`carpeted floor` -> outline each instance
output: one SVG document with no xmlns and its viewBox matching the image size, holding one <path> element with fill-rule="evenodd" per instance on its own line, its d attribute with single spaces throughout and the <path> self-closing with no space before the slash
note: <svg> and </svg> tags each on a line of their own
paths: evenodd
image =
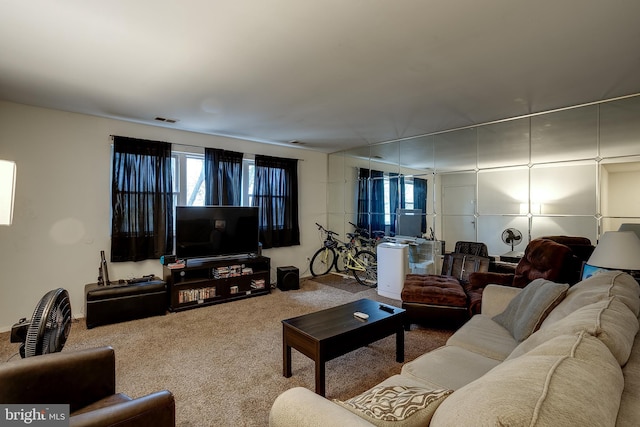
<svg viewBox="0 0 640 427">
<path fill-rule="evenodd" d="M 173 392 L 176 399 L 176 424 L 181 427 L 232 426 L 267 426 L 269 409 L 277 396 L 291 387 L 302 386 L 314 390 L 314 366 L 312 361 L 294 350 L 292 356 L 293 376 L 285 379 L 282 374 L 282 320 L 362 298 L 368 298 L 395 305 L 400 302 L 377 296 L 375 288 L 355 293 L 305 279 L 299 290 L 283 292 L 277 289 L 268 295 L 113 325 L 107 325 L 87 330 L 83 320 L 75 321 L 63 352 L 110 344 L 116 351 L 117 390 L 138 397 L 165 388 Z M 388 377 L 400 372 L 401 364 L 395 362 L 395 337 L 392 336 L 328 362 L 326 366 L 327 398 L 346 399 L 362 392 Z M 405 360 L 409 361 L 428 351 L 444 344 L 451 332 L 414 326 L 411 331 L 405 333 Z M 18 345 L 9 342 L 9 333 L 1 333 L 0 338 L 0 364 L 18 352 Z"/>
<path fill-rule="evenodd" d="M 363 292 L 369 290 L 370 288 L 359 283 L 351 275 L 335 273 L 334 272 L 324 275 L 306 279 L 345 291 L 355 293 Z"/>
</svg>

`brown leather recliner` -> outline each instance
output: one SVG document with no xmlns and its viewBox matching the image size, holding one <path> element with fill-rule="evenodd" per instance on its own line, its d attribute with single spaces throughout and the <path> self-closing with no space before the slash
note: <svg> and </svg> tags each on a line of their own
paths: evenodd
<svg viewBox="0 0 640 427">
<path fill-rule="evenodd" d="M 574 284 L 580 281 L 582 272 L 583 264 L 586 263 L 594 251 L 595 247 L 588 238 L 576 236 L 554 235 L 552 236 L 545 236 L 540 238 L 542 238 L 551 240 L 569 247 L 573 254 L 573 270 L 572 277 L 569 278 L 568 283 L 570 284 Z"/>
<path fill-rule="evenodd" d="M 523 288 L 533 280 L 541 278 L 560 283 L 575 283 L 575 265 L 571 249 L 567 246 L 545 238 L 539 238 L 531 241 L 526 248 L 523 257 L 517 265 L 514 274 L 491 272 L 482 272 L 472 273 L 469 277 L 469 283 L 464 287 L 469 299 L 469 307 L 471 314 L 480 313 L 482 293 L 487 284 L 496 284 Z"/>
<path fill-rule="evenodd" d="M 175 402 L 173 394 L 167 390 L 160 391 L 135 399 L 115 391 L 115 353 L 112 347 L 102 347 L 80 351 L 52 353 L 18 360 L 0 364 L 0 404 L 70 404 L 70 426 L 151 426 L 156 427 L 175 426 Z"/>
</svg>

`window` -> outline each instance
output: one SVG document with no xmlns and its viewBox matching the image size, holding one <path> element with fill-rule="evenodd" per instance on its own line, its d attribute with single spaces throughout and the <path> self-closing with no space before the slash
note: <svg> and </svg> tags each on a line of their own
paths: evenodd
<svg viewBox="0 0 640 427">
<path fill-rule="evenodd" d="M 243 163 L 242 202 L 242 206 L 253 206 L 254 191 L 255 179 L 255 164 L 254 160 L 244 159 Z"/>
<path fill-rule="evenodd" d="M 186 152 L 172 151 L 172 168 L 174 188 L 174 200 L 176 206 L 205 206 L 205 185 L 204 154 Z M 251 206 L 254 189 L 254 171 L 255 165 L 253 159 L 243 159 L 243 170 L 241 206 Z"/>
<path fill-rule="evenodd" d="M 174 151 L 172 154 L 172 171 L 174 186 L 174 197 L 175 205 L 186 206 L 204 206 L 204 196 L 205 192 L 204 181 L 204 156 L 192 153 L 178 152 Z"/>
<path fill-rule="evenodd" d="M 172 183 L 173 171 L 173 162 L 170 143 L 144 140 L 115 136 L 112 160 L 111 211 L 111 262 L 138 261 L 157 258 L 173 251 L 173 236 L 174 188 Z"/>
<path fill-rule="evenodd" d="M 264 248 L 291 246 L 300 244 L 300 238 L 298 216 L 298 191 L 297 160 L 259 155 L 255 155 L 255 183 L 252 198 L 252 205 L 260 207 L 260 240 Z"/>
<path fill-rule="evenodd" d="M 357 227 L 367 228 L 373 231 L 381 231 L 385 230 L 394 235 L 396 226 L 395 215 L 398 209 L 419 209 L 423 212 L 422 225 L 422 231 L 426 231 L 426 180 L 409 176 L 405 176 L 398 174 L 360 168 L 358 174 L 357 192 L 358 196 L 357 209 Z"/>
<path fill-rule="evenodd" d="M 297 160 L 264 156 L 258 156 L 254 159 L 245 159 L 243 153 L 213 148 L 197 148 L 198 152 L 191 147 L 183 146 L 177 149 L 169 143 L 114 136 L 114 149 L 112 159 L 112 261 L 135 261 L 154 258 L 173 252 L 175 223 L 174 206 L 201 206 L 212 204 L 259 207 L 261 240 L 265 248 L 299 245 L 297 164 Z"/>
<path fill-rule="evenodd" d="M 409 177 L 403 178 L 404 190 L 400 190 L 400 194 L 405 197 L 401 199 L 402 201 L 400 209 L 414 209 L 414 193 L 413 178 Z M 386 173 L 384 176 L 384 200 L 385 222 L 385 226 L 391 226 L 391 214 L 396 212 L 392 212 L 391 204 L 390 181 L 390 176 Z"/>
</svg>

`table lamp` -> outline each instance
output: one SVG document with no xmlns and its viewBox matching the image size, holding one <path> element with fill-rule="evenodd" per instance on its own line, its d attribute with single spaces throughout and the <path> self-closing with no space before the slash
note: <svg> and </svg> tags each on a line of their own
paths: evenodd
<svg viewBox="0 0 640 427">
<path fill-rule="evenodd" d="M 640 239 L 640 224 L 634 223 L 625 223 L 621 224 L 618 230 L 619 231 L 633 231 Z"/>
<path fill-rule="evenodd" d="M 584 270 L 588 270 L 588 267 L 600 268 L 610 270 L 619 270 L 629 272 L 635 272 L 640 271 L 640 238 L 632 231 L 610 231 L 604 233 L 601 237 L 594 251 L 588 261 Z M 585 277 L 585 271 L 583 271 L 583 280 Z"/>
<path fill-rule="evenodd" d="M 14 161 L 0 160 L 0 225 L 11 225 L 12 221 L 16 175 L 16 166 Z"/>
</svg>

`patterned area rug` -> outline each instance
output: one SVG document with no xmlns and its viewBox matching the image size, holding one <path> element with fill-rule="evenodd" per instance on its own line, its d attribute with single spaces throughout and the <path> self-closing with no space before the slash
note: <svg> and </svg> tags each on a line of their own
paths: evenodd
<svg viewBox="0 0 640 427">
<path fill-rule="evenodd" d="M 365 291 L 372 288 L 359 284 L 352 276 L 337 274 L 339 273 L 331 273 L 321 276 L 311 277 L 305 280 L 307 280 L 326 285 L 342 290 L 353 293 L 357 293 Z"/>
</svg>

